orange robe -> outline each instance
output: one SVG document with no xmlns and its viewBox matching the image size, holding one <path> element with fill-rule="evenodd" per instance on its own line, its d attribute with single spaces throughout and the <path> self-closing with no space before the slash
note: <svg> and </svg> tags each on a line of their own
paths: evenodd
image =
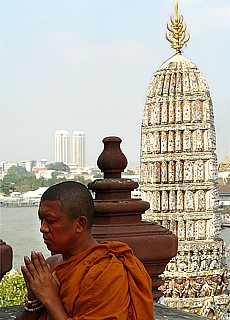
<svg viewBox="0 0 230 320">
<path fill-rule="evenodd" d="M 68 320 L 72 319 L 77 320 L 150 320 L 154 319 L 151 279 L 141 262 L 134 256 L 131 248 L 124 243 L 113 241 L 111 242 L 102 242 L 78 254 L 73 256 L 69 259 L 58 264 L 54 269 L 60 282 L 60 298 L 66 311 L 69 316 Z M 39 319 L 47 319 L 44 313 Z"/>
</svg>

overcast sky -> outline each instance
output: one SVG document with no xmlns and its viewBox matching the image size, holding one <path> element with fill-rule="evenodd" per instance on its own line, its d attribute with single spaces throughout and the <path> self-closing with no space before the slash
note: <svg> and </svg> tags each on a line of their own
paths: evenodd
<svg viewBox="0 0 230 320">
<path fill-rule="evenodd" d="M 139 163 L 140 131 L 146 92 L 153 73 L 174 53 L 165 37 L 166 25 L 174 9 L 172 0 L 15 0 L 1 0 L 1 40 L 0 44 L 1 60 L 1 150 L 0 160 L 11 162 L 19 162 L 24 159 L 32 159 L 39 160 L 45 157 L 50 162 L 54 162 L 54 132 L 59 129 L 69 130 L 70 134 L 75 130 L 83 130 L 86 136 L 86 165 L 96 165 L 96 161 L 103 148 L 102 139 L 110 135 L 117 135 L 123 140 L 122 149 L 128 158 L 129 166 Z M 217 148 L 218 160 L 222 162 L 227 146 L 230 154 L 230 72 L 229 68 L 230 38 L 230 0 L 179 0 L 179 11 L 183 16 L 191 37 L 187 47 L 183 49 L 183 55 L 197 65 L 207 80 L 213 101 L 217 139 Z"/>
</svg>

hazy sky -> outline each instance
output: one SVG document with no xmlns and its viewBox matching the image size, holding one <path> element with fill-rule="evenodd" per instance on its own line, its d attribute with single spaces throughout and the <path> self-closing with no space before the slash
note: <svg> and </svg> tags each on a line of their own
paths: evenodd
<svg viewBox="0 0 230 320">
<path fill-rule="evenodd" d="M 94 165 L 103 148 L 102 139 L 110 135 L 117 135 L 123 140 L 122 149 L 128 158 L 130 166 L 139 163 L 140 131 L 146 92 L 153 73 L 174 53 L 165 37 L 166 25 L 173 10 L 173 0 L 5 0 L 1 0 L 1 39 L 0 43 L 1 61 L 1 150 L 0 160 L 19 162 L 24 159 L 36 159 L 47 158 L 49 162 L 54 162 L 54 132 L 59 129 L 67 129 L 71 135 L 74 130 L 83 130 L 86 135 L 86 163 Z M 217 139 L 217 148 L 218 160 L 222 162 L 227 146 L 230 154 L 230 72 L 229 68 L 230 40 L 230 0 L 179 0 L 179 9 L 185 20 L 191 38 L 182 54 L 197 65 L 207 80 L 213 101 Z"/>
</svg>

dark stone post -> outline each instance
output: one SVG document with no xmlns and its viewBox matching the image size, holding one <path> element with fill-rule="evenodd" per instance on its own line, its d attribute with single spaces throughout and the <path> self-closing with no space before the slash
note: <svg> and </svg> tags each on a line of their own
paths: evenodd
<svg viewBox="0 0 230 320">
<path fill-rule="evenodd" d="M 138 187 L 138 183 L 130 179 L 121 178 L 121 174 L 127 166 L 127 159 L 120 149 L 120 144 L 122 140 L 118 137 L 112 137 L 103 138 L 104 149 L 98 159 L 98 166 L 104 174 L 104 179 L 98 179 L 87 185 L 95 194 L 95 217 L 93 229 L 93 235 L 97 241 L 114 240 L 125 242 L 132 248 L 136 256 L 141 260 L 152 279 L 153 287 L 153 298 L 157 301 L 163 294 L 158 288 L 164 281 L 158 276 L 162 274 L 167 264 L 177 253 L 177 248 L 178 244 L 177 237 L 168 230 L 157 224 L 150 222 L 143 222 L 141 216 L 149 207 L 149 203 L 140 199 L 131 199 L 131 191 Z"/>
<path fill-rule="evenodd" d="M 9 271 L 12 269 L 13 251 L 11 246 L 6 244 L 6 242 L 5 242 L 0 239 L 0 281 L 4 275 Z"/>
</svg>

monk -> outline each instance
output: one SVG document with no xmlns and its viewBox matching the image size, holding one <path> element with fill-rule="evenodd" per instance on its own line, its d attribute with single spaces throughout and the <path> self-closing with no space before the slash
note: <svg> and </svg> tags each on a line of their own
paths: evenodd
<svg viewBox="0 0 230 320">
<path fill-rule="evenodd" d="M 77 320 L 154 320 L 153 303 L 151 288 L 151 280 L 143 265 L 134 255 L 130 247 L 124 243 L 112 241 L 98 243 L 91 234 L 94 212 L 93 199 L 88 189 L 78 182 L 68 181 L 50 187 L 42 196 L 38 212 L 41 223 L 40 231 L 43 235 L 44 242 L 53 255 L 46 261 L 40 252 L 32 252 L 30 257 L 24 256 L 25 265 L 21 267 L 28 291 L 24 304 L 24 310 L 17 320 L 68 320 L 72 319 Z"/>
</svg>

